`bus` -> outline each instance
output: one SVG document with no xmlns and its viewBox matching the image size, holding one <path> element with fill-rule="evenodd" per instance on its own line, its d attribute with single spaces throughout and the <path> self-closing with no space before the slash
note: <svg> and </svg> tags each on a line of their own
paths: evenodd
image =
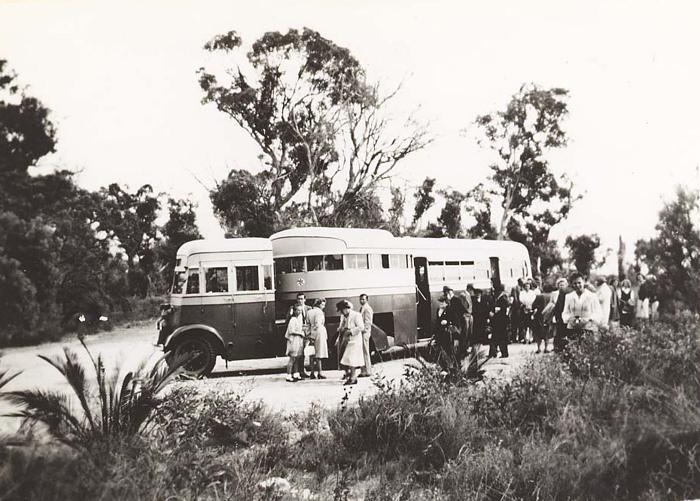
<svg viewBox="0 0 700 501">
<path fill-rule="evenodd" d="M 283 356 L 285 352 L 285 332 L 288 310 L 301 292 L 309 302 L 322 297 L 327 300 L 326 321 L 330 344 L 334 342 L 339 316 L 335 309 L 335 302 L 345 299 L 357 306 L 360 293 L 367 293 L 374 312 L 370 343 L 372 352 L 380 352 L 396 345 L 411 345 L 432 335 L 432 314 L 436 309 L 436 301 L 445 285 L 459 293 L 469 285 L 487 290 L 496 282 L 512 288 L 519 279 L 532 276 L 527 249 L 519 243 L 504 241 L 394 237 L 389 231 L 373 229 L 309 227 L 285 230 L 274 234 L 269 238 L 241 238 L 218 240 L 198 240 L 186 243 L 177 251 L 175 271 L 168 304 L 162 307 L 158 341 L 169 359 L 188 358 L 184 369 L 192 375 L 205 375 L 211 372 L 219 355 L 227 360 Z"/>
</svg>

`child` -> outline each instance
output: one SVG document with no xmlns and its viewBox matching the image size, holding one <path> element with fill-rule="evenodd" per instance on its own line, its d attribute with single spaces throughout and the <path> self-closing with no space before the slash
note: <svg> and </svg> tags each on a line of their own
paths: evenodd
<svg viewBox="0 0 700 501">
<path fill-rule="evenodd" d="M 295 382 L 301 379 L 299 371 L 298 362 L 299 357 L 303 357 L 304 351 L 304 322 L 301 309 L 302 305 L 295 305 L 293 311 L 293 315 L 290 317 L 285 336 L 287 340 L 287 348 L 286 353 L 289 358 L 287 369 L 287 374 L 286 381 L 291 382 Z"/>
</svg>

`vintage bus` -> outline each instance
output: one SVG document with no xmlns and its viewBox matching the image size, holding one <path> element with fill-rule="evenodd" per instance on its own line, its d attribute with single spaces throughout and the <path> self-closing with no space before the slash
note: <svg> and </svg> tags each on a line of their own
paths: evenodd
<svg viewBox="0 0 700 501">
<path fill-rule="evenodd" d="M 429 337 L 432 333 L 432 317 L 437 308 L 437 298 L 442 295 L 443 287 L 448 286 L 458 294 L 464 291 L 468 285 L 487 291 L 491 289 L 494 283 L 501 283 L 507 290 L 515 286 L 518 280 L 531 277 L 529 254 L 525 246 L 517 242 L 439 238 L 420 238 L 406 237 L 400 239 L 403 247 L 409 251 L 413 257 L 416 289 L 416 306 L 419 337 Z"/>
<path fill-rule="evenodd" d="M 385 349 L 395 344 L 412 344 L 416 342 L 415 286 L 412 256 L 390 232 L 383 230 L 309 227 L 282 231 L 271 236 L 275 266 L 277 306 L 277 322 L 283 324 L 286 320 L 286 313 L 299 292 L 303 292 L 309 301 L 322 296 L 326 301 L 327 328 L 332 343 L 339 320 L 335 307 L 336 302 L 346 298 L 359 308 L 359 294 L 368 293 L 374 313 L 371 340 L 371 351 Z"/>
<path fill-rule="evenodd" d="M 207 374 L 213 369 L 217 355 L 229 360 L 275 356 L 276 334 L 274 327 L 275 305 L 272 245 L 267 238 L 242 238 L 221 240 L 198 240 L 185 243 L 177 252 L 175 269 L 169 304 L 160 322 L 159 343 L 172 358 L 190 357 L 184 369 L 194 374 Z"/>
<path fill-rule="evenodd" d="M 385 230 L 311 227 L 281 231 L 268 238 L 249 238 L 189 241 L 179 249 L 169 302 L 160 321 L 159 341 L 170 358 L 187 357 L 186 371 L 198 375 L 210 373 L 218 355 L 228 360 L 279 356 L 284 355 L 287 314 L 298 293 L 304 293 L 308 302 L 321 297 L 327 300 L 326 319 L 330 342 L 333 343 L 339 319 L 334 303 L 342 299 L 350 300 L 357 308 L 360 293 L 368 293 L 374 312 L 371 343 L 372 351 L 382 351 L 394 345 L 412 345 L 422 338 L 430 337 L 432 315 L 436 308 L 436 300 L 445 284 L 460 293 L 470 284 L 488 290 L 495 281 L 511 288 L 519 279 L 531 276 L 528 253 L 525 247 L 515 242 L 418 238 L 396 238 Z"/>
</svg>

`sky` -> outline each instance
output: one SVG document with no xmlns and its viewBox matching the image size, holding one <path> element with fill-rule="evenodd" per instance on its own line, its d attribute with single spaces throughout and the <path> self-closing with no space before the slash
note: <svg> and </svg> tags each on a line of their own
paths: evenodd
<svg viewBox="0 0 700 501">
<path fill-rule="evenodd" d="M 549 156 L 554 171 L 568 173 L 582 197 L 567 220 L 555 227 L 551 236 L 562 240 L 568 235 L 599 233 L 604 248 L 616 246 L 620 234 L 631 249 L 635 240 L 652 236 L 662 203 L 673 198 L 675 185 L 700 186 L 700 61 L 696 52 L 700 44 L 700 3 L 691 1 L 494 1 L 490 2 L 440 1 L 195 1 L 0 1 L 0 58 L 6 58 L 30 92 L 50 108 L 58 131 L 57 153 L 45 158 L 36 173 L 59 167 L 76 171 L 79 184 L 92 190 L 116 181 L 136 188 L 146 182 L 174 197 L 189 197 L 199 204 L 198 220 L 205 237 L 221 235 L 206 193 L 233 168 L 259 169 L 258 150 L 232 120 L 210 106 L 202 106 L 196 71 L 211 61 L 202 47 L 212 36 L 236 29 L 248 44 L 267 31 L 309 27 L 350 50 L 385 89 L 402 84 L 395 113 L 414 112 L 429 124 L 436 141 L 401 164 L 392 182 L 411 190 L 427 175 L 437 177 L 439 184 L 466 191 L 486 178 L 493 154 L 476 144 L 475 116 L 501 109 L 525 82 L 569 89 L 568 147 Z"/>
</svg>

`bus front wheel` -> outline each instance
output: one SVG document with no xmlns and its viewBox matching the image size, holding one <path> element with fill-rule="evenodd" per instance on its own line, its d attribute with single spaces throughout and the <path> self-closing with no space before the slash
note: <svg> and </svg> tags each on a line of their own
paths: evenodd
<svg viewBox="0 0 700 501">
<path fill-rule="evenodd" d="M 177 363 L 181 363 L 185 374 L 196 377 L 204 376 L 208 376 L 214 368 L 216 361 L 216 355 L 210 342 L 205 337 L 187 337 L 176 344 L 169 354 L 167 360 L 170 365 Z"/>
</svg>

